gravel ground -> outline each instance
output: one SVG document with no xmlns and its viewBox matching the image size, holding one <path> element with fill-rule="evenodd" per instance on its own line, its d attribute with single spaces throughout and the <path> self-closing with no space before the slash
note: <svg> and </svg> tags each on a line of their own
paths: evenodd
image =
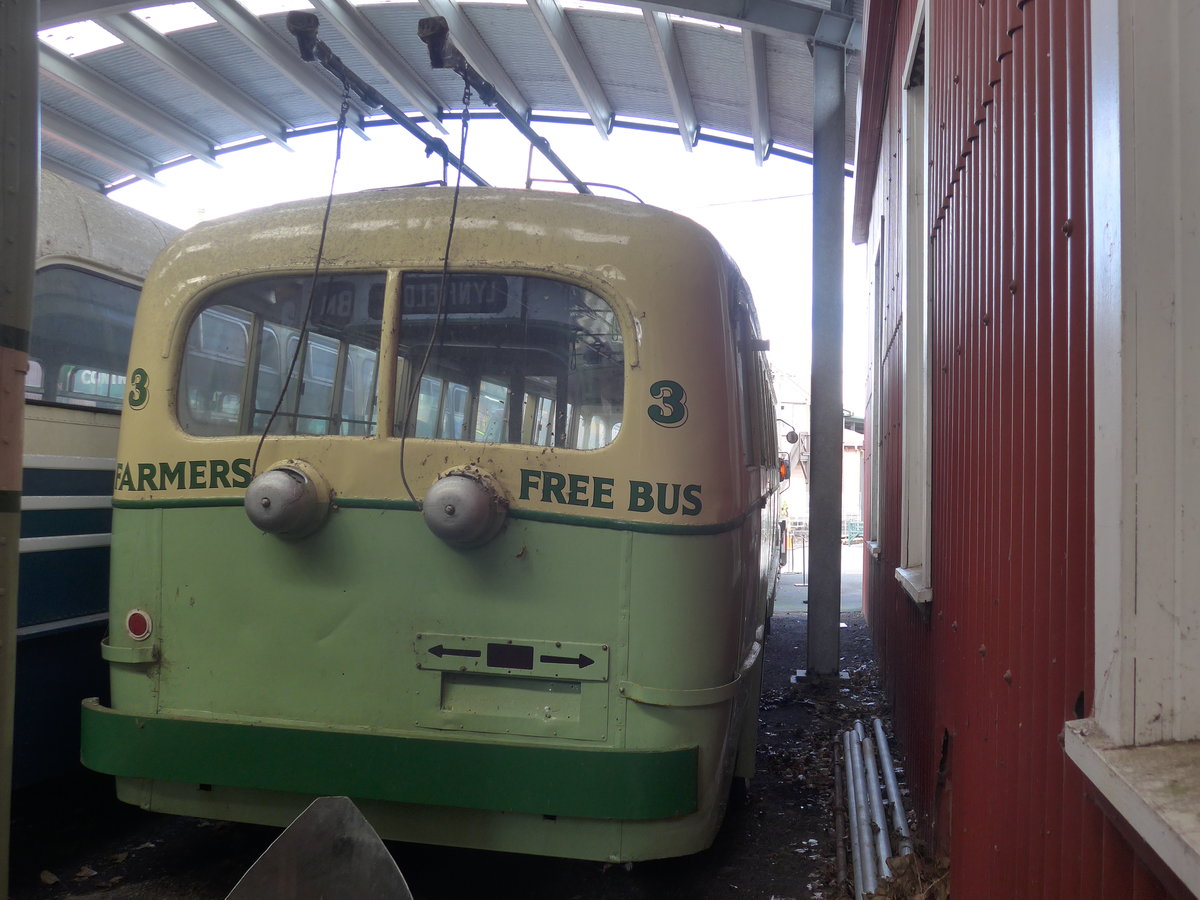
<svg viewBox="0 0 1200 900">
<path fill-rule="evenodd" d="M 824 689 L 791 684 L 788 677 L 803 666 L 806 618 L 802 612 L 776 615 L 767 645 L 757 773 L 747 796 L 737 796 L 712 849 L 683 859 L 620 866 L 395 843 L 389 845 L 417 900 L 489 897 L 558 900 L 645 900 L 750 898 L 754 900 L 831 900 L 843 896 L 834 876 L 832 826 L 832 750 L 836 734 L 858 718 L 886 717 L 876 678 L 866 625 L 860 611 L 843 611 L 842 652 L 848 679 Z M 279 832 L 275 829 L 146 813 L 114 801 L 109 783 L 97 777 L 86 777 L 22 793 L 15 800 L 10 896 L 15 900 L 45 900 L 62 897 L 155 900 L 222 898 Z"/>
</svg>

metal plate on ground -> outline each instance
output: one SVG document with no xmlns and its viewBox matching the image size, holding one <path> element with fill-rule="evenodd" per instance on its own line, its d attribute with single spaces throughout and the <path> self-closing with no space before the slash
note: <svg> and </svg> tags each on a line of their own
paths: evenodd
<svg viewBox="0 0 1200 900">
<path fill-rule="evenodd" d="M 271 845 L 241 879 L 225 900 L 376 900 L 412 900 L 412 895 L 398 867 L 377 833 L 353 803 L 347 797 L 323 797 L 315 800 Z"/>
</svg>

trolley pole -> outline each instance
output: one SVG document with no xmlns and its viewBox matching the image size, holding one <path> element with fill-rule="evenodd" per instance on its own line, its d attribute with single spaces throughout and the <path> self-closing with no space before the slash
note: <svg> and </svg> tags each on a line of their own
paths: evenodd
<svg viewBox="0 0 1200 900">
<path fill-rule="evenodd" d="M 4 86 L 0 102 L 0 897 L 7 897 L 10 833 L 17 606 L 25 374 L 27 370 L 33 272 L 36 241 L 36 212 L 40 158 L 38 131 L 38 59 L 36 33 L 40 4 L 26 0 L 0 0 L 0 85 Z"/>
<path fill-rule="evenodd" d="M 812 681 L 837 677 L 840 663 L 840 551 L 843 432 L 842 378 L 845 125 L 846 108 L 844 79 L 845 49 L 816 43 L 811 46 L 814 59 L 813 269 L 812 316 L 809 591 L 807 645 L 807 675 Z"/>
</svg>

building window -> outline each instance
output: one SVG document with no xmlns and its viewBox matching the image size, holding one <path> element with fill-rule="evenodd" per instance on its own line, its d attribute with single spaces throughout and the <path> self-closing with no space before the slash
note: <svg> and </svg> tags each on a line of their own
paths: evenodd
<svg viewBox="0 0 1200 900">
<path fill-rule="evenodd" d="M 903 457 L 901 493 L 901 546 L 896 578 L 916 603 L 928 603 L 932 598 L 929 561 L 930 529 L 929 415 L 930 389 L 928 357 L 927 204 L 928 144 L 926 136 L 925 22 L 923 9 L 919 11 L 905 69 L 902 134 L 904 260 L 903 355 Z"/>
<path fill-rule="evenodd" d="M 869 464 L 871 473 L 870 492 L 870 513 L 868 517 L 868 530 L 865 537 L 869 551 L 874 558 L 879 558 L 882 549 L 880 541 L 884 486 L 884 467 L 882 463 L 882 438 L 885 425 L 883 410 L 884 320 L 883 286 L 884 280 L 882 249 L 878 247 L 874 264 L 873 303 L 874 354 L 872 364 L 867 414 L 870 422 Z M 885 234 L 884 221 L 881 217 L 877 234 L 881 236 Z"/>
</svg>

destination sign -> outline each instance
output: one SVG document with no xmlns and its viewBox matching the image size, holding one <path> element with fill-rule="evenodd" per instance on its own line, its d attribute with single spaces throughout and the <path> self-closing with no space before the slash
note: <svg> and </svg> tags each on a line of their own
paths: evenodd
<svg viewBox="0 0 1200 900">
<path fill-rule="evenodd" d="M 508 295 L 507 278 L 497 275 L 452 275 L 445 279 L 444 287 L 445 295 L 442 300 L 443 278 L 440 273 L 405 273 L 402 283 L 402 313 L 414 315 L 435 315 L 441 310 L 448 315 L 470 315 L 503 313 L 507 307 Z"/>
</svg>

